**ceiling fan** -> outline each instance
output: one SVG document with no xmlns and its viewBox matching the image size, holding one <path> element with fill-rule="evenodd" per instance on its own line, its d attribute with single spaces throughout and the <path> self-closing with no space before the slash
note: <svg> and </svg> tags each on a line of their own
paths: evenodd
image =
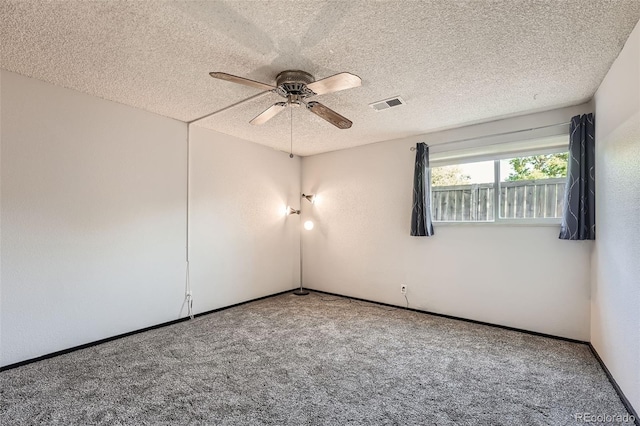
<svg viewBox="0 0 640 426">
<path fill-rule="evenodd" d="M 307 109 L 340 129 L 349 129 L 353 122 L 317 101 L 306 101 L 311 97 L 357 87 L 361 85 L 361 79 L 356 75 L 346 72 L 341 73 L 316 81 L 312 75 L 306 72 L 298 70 L 286 70 L 277 75 L 275 86 L 221 72 L 210 72 L 211 77 L 276 93 L 286 99 L 286 101 L 276 103 L 251 120 L 250 123 L 254 125 L 260 125 L 266 122 L 288 107 L 296 107 L 304 105 Z"/>
</svg>

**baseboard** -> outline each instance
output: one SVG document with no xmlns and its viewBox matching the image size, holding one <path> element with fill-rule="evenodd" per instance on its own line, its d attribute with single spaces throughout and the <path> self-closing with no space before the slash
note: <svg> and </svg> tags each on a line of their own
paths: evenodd
<svg viewBox="0 0 640 426">
<path fill-rule="evenodd" d="M 284 294 L 289 293 L 297 289 L 299 287 L 295 287 L 295 288 L 278 292 L 279 293 L 274 293 L 269 295 L 263 296 L 245 301 L 215 309 L 199 313 L 194 315 L 194 317 L 198 317 L 221 311 L 235 307 L 262 300 L 277 296 Z"/>
<path fill-rule="evenodd" d="M 40 356 L 26 360 L 0 367 L 0 372 L 29 364 L 58 356 L 105 343 L 133 335 L 160 328 L 172 325 L 189 320 L 189 316 L 158 324 L 106 338 L 65 349 Z M 227 306 L 200 313 L 194 315 L 194 317 L 198 317 L 221 311 L 249 303 L 277 296 L 293 291 L 294 289 L 287 290 L 253 299 Z"/>
<path fill-rule="evenodd" d="M 634 416 L 636 425 L 640 426 L 640 418 L 632 405 L 623 392 L 610 372 L 594 347 L 591 343 L 588 343 L 589 348 L 605 373 L 608 379 L 617 393 L 621 401 L 629 413 Z"/>
<path fill-rule="evenodd" d="M 314 292 L 366 302 L 410 311 L 461 321 L 498 328 L 543 337 L 570 342 L 588 345 L 590 343 L 585 341 L 533 331 L 507 326 L 470 319 L 444 314 L 397 305 L 388 304 L 383 302 L 374 301 L 340 294 L 323 291 L 305 287 L 306 289 Z"/>
</svg>

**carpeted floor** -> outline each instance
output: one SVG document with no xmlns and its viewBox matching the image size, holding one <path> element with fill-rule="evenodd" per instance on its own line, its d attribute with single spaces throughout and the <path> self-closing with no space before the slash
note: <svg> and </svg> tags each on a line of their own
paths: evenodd
<svg viewBox="0 0 640 426">
<path fill-rule="evenodd" d="M 303 297 L 286 294 L 254 302 L 153 331 L 146 332 L 0 373 L 0 425 L 50 424 L 77 425 L 98 424 L 127 425 L 362 425 L 580 425 L 574 414 L 621 415 L 628 414 L 587 346 L 320 294 Z"/>
</svg>

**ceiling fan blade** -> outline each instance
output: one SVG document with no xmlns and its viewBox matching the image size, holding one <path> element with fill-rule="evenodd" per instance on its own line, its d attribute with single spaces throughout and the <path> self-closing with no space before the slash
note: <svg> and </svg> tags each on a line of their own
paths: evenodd
<svg viewBox="0 0 640 426">
<path fill-rule="evenodd" d="M 211 77 L 219 79 L 248 86 L 264 90 L 275 90 L 277 87 L 263 83 L 230 74 L 221 72 L 209 72 Z"/>
<path fill-rule="evenodd" d="M 352 126 L 352 122 L 343 116 L 332 110 L 320 103 L 315 101 L 311 101 L 306 104 L 308 109 L 315 114 L 337 127 L 341 129 L 347 129 Z"/>
<path fill-rule="evenodd" d="M 286 108 L 287 104 L 286 102 L 278 102 L 273 105 L 267 109 L 250 121 L 250 124 L 255 125 L 259 125 L 263 124 L 281 112 Z"/>
<path fill-rule="evenodd" d="M 318 95 L 340 91 L 361 86 L 361 79 L 355 75 L 347 72 L 343 72 L 308 84 L 306 86 Z"/>
</svg>

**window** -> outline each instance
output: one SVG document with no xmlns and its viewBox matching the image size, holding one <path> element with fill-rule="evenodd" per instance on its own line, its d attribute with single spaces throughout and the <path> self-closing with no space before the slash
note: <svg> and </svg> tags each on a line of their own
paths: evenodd
<svg viewBox="0 0 640 426">
<path fill-rule="evenodd" d="M 431 168 L 432 188 L 432 213 L 434 222 L 524 222 L 559 223 L 562 213 L 566 181 L 567 163 L 567 152 L 548 152 L 539 154 L 487 161 L 469 162 Z"/>
<path fill-rule="evenodd" d="M 495 211 L 493 205 L 495 185 L 494 178 L 494 161 L 484 161 L 463 164 L 459 164 L 441 167 L 435 167 L 431 168 L 432 188 L 432 216 L 434 221 L 469 221 L 478 222 L 493 221 L 495 217 Z"/>
<path fill-rule="evenodd" d="M 558 219 L 562 217 L 566 180 L 568 153 L 562 153 L 519 157 L 500 161 L 500 202 L 499 217 L 507 219 Z"/>
</svg>

